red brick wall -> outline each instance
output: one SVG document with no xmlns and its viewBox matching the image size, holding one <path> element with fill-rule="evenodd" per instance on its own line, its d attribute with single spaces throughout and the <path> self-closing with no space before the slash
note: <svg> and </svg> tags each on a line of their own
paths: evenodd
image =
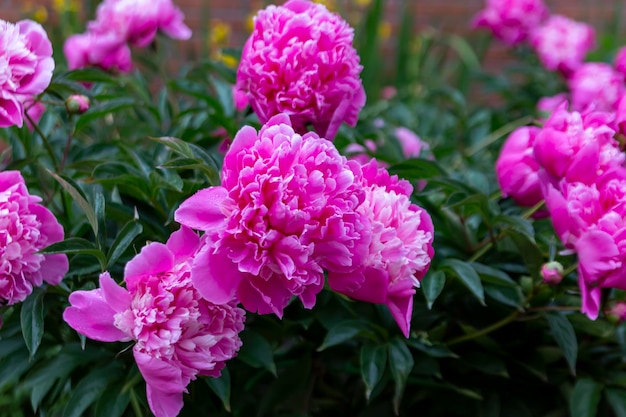
<svg viewBox="0 0 626 417">
<path fill-rule="evenodd" d="M 177 49 L 186 55 L 196 56 L 208 54 L 207 47 L 208 34 L 216 21 L 227 23 L 230 27 L 229 47 L 241 47 L 246 37 L 249 18 L 256 10 L 271 2 L 267 0 L 173 0 L 185 13 L 187 23 L 195 30 L 192 45 L 185 43 L 177 44 Z M 432 27 L 464 35 L 468 33 L 470 19 L 484 4 L 484 0 L 385 0 L 386 20 L 393 29 L 400 17 L 402 3 L 407 2 L 409 13 L 415 16 L 415 32 L 428 27 Z M 545 0 L 553 13 L 559 13 L 592 24 L 599 33 L 608 25 L 614 17 L 619 5 L 622 4 L 621 16 L 623 41 L 626 45 L 626 5 L 623 0 Z M 44 25 L 50 30 L 53 26 L 53 22 L 58 19 L 51 5 L 55 3 L 78 4 L 82 11 L 82 18 L 93 19 L 93 11 L 99 0 L 0 0 L 0 18 L 14 21 L 43 6 L 48 9 L 48 20 Z M 359 20 L 357 0 L 329 0 L 351 22 Z M 506 53 L 504 49 L 495 47 L 491 55 L 499 56 Z M 77 30 L 84 30 L 84 25 L 77 24 Z M 392 29 L 390 43 L 392 45 L 393 35 Z M 64 33 L 72 29 L 65 28 Z"/>
</svg>

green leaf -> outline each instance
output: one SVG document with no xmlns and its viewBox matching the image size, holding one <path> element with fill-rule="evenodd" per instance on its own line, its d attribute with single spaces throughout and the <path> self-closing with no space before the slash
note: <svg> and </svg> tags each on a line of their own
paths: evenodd
<svg viewBox="0 0 626 417">
<path fill-rule="evenodd" d="M 481 277 L 481 281 L 495 284 L 500 285 L 508 286 L 514 288 L 518 287 L 517 283 L 513 279 L 512 280 L 508 274 L 501 270 L 490 266 L 475 262 L 469 263 Z"/>
<path fill-rule="evenodd" d="M 577 417 L 596 417 L 598 405 L 603 387 L 602 385 L 588 378 L 584 378 L 578 380 L 573 390 L 570 395 L 569 403 L 570 415 Z"/>
<path fill-rule="evenodd" d="M 614 388 L 607 388 L 604 392 L 605 397 L 613 410 L 616 416 L 617 417 L 626 417 L 626 390 Z"/>
<path fill-rule="evenodd" d="M 395 414 L 398 415 L 401 400 L 404 392 L 407 379 L 414 365 L 413 357 L 404 340 L 397 338 L 393 338 L 388 345 L 388 355 L 391 374 L 395 384 L 395 387 L 393 399 L 393 406 Z"/>
<path fill-rule="evenodd" d="M 521 311 L 523 310 L 522 305 L 524 298 L 521 289 L 518 287 L 513 287 L 498 285 L 486 284 L 484 287 L 485 292 L 488 296 L 501 303 L 508 306 L 513 307 Z"/>
<path fill-rule="evenodd" d="M 40 253 L 47 254 L 81 254 L 94 256 L 98 259 L 102 271 L 106 270 L 107 262 L 105 254 L 100 250 L 96 248 L 95 244 L 85 239 L 79 238 L 69 238 L 59 242 L 58 242 L 48 246 L 40 251 Z"/>
<path fill-rule="evenodd" d="M 138 222 L 134 220 L 130 220 L 121 230 L 110 248 L 107 256 L 108 260 L 107 264 L 107 268 L 110 268 L 131 244 L 136 237 L 143 232 L 143 226 Z"/>
<path fill-rule="evenodd" d="M 130 390 L 126 390 L 120 389 L 124 381 L 115 381 L 108 385 L 98 400 L 95 407 L 95 417 L 121 417 L 128 406 L 130 402 Z"/>
<path fill-rule="evenodd" d="M 20 317 L 23 337 L 30 354 L 31 360 L 36 352 L 41 342 L 44 332 L 44 309 L 43 302 L 45 291 L 43 288 L 39 287 L 34 289 L 32 294 L 25 300 L 22 306 Z"/>
<path fill-rule="evenodd" d="M 215 89 L 219 101 L 223 110 L 224 115 L 228 117 L 232 117 L 234 115 L 235 109 L 232 90 L 232 85 L 218 78 L 214 77 L 210 77 L 211 84 Z"/>
<path fill-rule="evenodd" d="M 91 372 L 82 379 L 72 391 L 70 397 L 67 402 L 63 412 L 63 417 L 81 417 L 86 409 L 101 397 L 108 385 L 114 380 L 121 376 L 121 367 L 111 365 L 109 366 L 99 367 Z"/>
<path fill-rule="evenodd" d="M 484 298 L 484 290 L 480 278 L 474 268 L 469 263 L 456 259 L 445 259 L 440 265 L 440 269 L 447 269 L 453 272 L 470 291 L 480 302 L 483 306 L 485 305 Z"/>
<path fill-rule="evenodd" d="M 544 260 L 543 254 L 541 252 L 538 248 L 536 242 L 530 238 L 525 234 L 513 229 L 506 230 L 506 232 L 514 242 L 522 258 L 530 273 L 535 279 L 539 279 L 539 272 Z"/>
<path fill-rule="evenodd" d="M 121 110 L 137 106 L 137 101 L 130 97 L 121 97 L 114 99 L 110 99 L 100 103 L 91 106 L 89 110 L 79 117 L 76 123 L 76 130 L 78 131 L 89 124 L 93 121 Z"/>
<path fill-rule="evenodd" d="M 447 176 L 446 172 L 440 166 L 437 162 L 425 159 L 410 159 L 394 165 L 389 168 L 389 173 L 397 175 L 402 178 L 409 180 L 429 179 L 430 178 L 442 176 Z"/>
<path fill-rule="evenodd" d="M 329 328 L 327 335 L 317 351 L 322 351 L 326 348 L 340 344 L 356 336 L 367 329 L 367 323 L 358 319 L 350 319 L 338 322 Z"/>
<path fill-rule="evenodd" d="M 91 226 L 95 236 L 98 237 L 98 220 L 94 209 L 88 202 L 82 193 L 76 185 L 58 175 L 48 169 L 48 172 L 68 193 L 85 214 Z"/>
<path fill-rule="evenodd" d="M 230 413 L 231 411 L 230 399 L 231 393 L 231 379 L 230 374 L 228 368 L 224 367 L 219 378 L 204 378 L 204 380 L 212 391 L 216 394 L 221 401 L 226 411 Z"/>
<path fill-rule="evenodd" d="M 426 354 L 431 357 L 436 358 L 458 358 L 459 356 L 450 350 L 447 346 L 440 344 L 434 344 L 428 341 L 417 340 L 413 339 L 406 340 L 407 345 L 416 349 Z"/>
<path fill-rule="evenodd" d="M 421 281 L 421 285 L 422 291 L 427 301 L 428 309 L 431 309 L 433 304 L 438 297 L 441 293 L 445 285 L 446 278 L 444 271 L 435 271 L 431 270 L 425 275 Z"/>
<path fill-rule="evenodd" d="M 509 378 L 507 367 L 505 362 L 497 356 L 484 352 L 470 352 L 465 354 L 462 359 L 469 365 L 475 369 L 485 374 Z"/>
<path fill-rule="evenodd" d="M 242 347 L 239 352 L 237 358 L 251 366 L 257 368 L 262 367 L 268 370 L 275 376 L 277 375 L 276 365 L 275 365 L 272 347 L 265 337 L 251 330 L 246 330 L 241 333 L 241 339 L 243 343 Z"/>
<path fill-rule="evenodd" d="M 572 375 L 576 375 L 576 365 L 578 350 L 578 344 L 573 326 L 566 317 L 562 314 L 551 312 L 545 314 L 545 317 L 548 322 L 551 332 L 557 344 L 561 349 L 564 356 L 569 366 Z"/>
<path fill-rule="evenodd" d="M 366 387 L 365 398 L 369 401 L 372 392 L 377 383 L 382 379 L 385 370 L 387 359 L 387 347 L 384 345 L 378 345 L 370 343 L 367 343 L 362 346 L 360 354 L 360 360 L 361 374 Z"/>
</svg>

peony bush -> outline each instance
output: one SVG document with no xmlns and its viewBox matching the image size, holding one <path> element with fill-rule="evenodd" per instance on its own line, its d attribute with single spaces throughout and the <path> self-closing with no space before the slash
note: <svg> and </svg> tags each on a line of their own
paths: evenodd
<svg viewBox="0 0 626 417">
<path fill-rule="evenodd" d="M 468 23 L 468 38 L 428 29 L 414 34 L 413 3 L 405 2 L 394 48 L 381 50 L 384 0 L 348 4 L 361 14 L 358 19 L 316 1 L 293 0 L 267 5 L 256 13 L 248 39 L 236 52 L 224 50 L 212 58 L 172 62 L 167 53 L 194 39 L 180 2 L 104 0 L 79 17 L 71 10 L 74 34 L 28 20 L 0 22 L 0 295 L 0 415 L 5 416 L 307 416 L 526 416 L 621 417 L 626 409 L 626 274 L 626 203 L 626 94 L 623 38 L 549 9 L 542 0 L 488 0 Z M 493 71 L 481 66 L 486 36 L 512 51 L 513 62 Z"/>
</svg>

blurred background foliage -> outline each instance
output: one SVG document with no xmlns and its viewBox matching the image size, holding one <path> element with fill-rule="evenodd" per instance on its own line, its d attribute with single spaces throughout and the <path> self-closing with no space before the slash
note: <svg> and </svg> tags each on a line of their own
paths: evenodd
<svg viewBox="0 0 626 417">
<path fill-rule="evenodd" d="M 311 312 L 295 302 L 286 309 L 284 319 L 248 314 L 241 351 L 218 379 L 201 378 L 190 385 L 181 416 L 403 416 L 558 417 L 626 416 L 626 326 L 602 316 L 594 322 L 581 315 L 574 256 L 559 255 L 561 248 L 548 220 L 536 215 L 541 207 L 523 209 L 501 196 L 494 174 L 494 162 L 504 138 L 517 126 L 537 123 L 536 100 L 563 90 L 559 77 L 542 69 L 529 51 L 521 49 L 498 72 L 486 71 L 483 64 L 491 42 L 483 32 L 464 37 L 429 28 L 414 36 L 411 13 L 403 13 L 393 49 L 381 51 L 384 35 L 383 0 L 354 3 L 364 11 L 356 26 L 356 46 L 360 54 L 368 102 L 355 129 L 343 126 L 334 142 L 341 149 L 355 143 L 377 142 L 376 157 L 389 164 L 392 172 L 416 184 L 426 181 L 424 189 L 415 188 L 414 201 L 428 210 L 435 224 L 435 259 L 416 296 L 411 336 L 405 340 L 384 307 L 350 300 L 325 290 Z M 231 88 L 240 51 L 219 47 L 229 29 L 209 26 L 204 57 L 171 64 L 168 53 L 179 45 L 161 37 L 150 51 L 136 51 L 137 68 L 131 75 L 112 75 L 93 69 L 66 72 L 60 52 L 64 36 L 83 30 L 85 9 L 94 10 L 95 2 L 58 1 L 55 41 L 57 69 L 52 84 L 42 98 L 48 109 L 34 133 L 26 127 L 0 130 L 0 137 L 11 146 L 1 156 L 1 169 L 21 169 L 31 191 L 41 196 L 71 237 L 46 250 L 70 255 L 70 273 L 60 286 L 39 288 L 23 304 L 0 309 L 4 323 L 0 331 L 0 409 L 5 417 L 149 416 L 144 385 L 127 343 L 100 344 L 80 337 L 60 319 L 70 291 L 94 288 L 99 273 L 107 268 L 119 281 L 125 264 L 148 241 L 164 241 L 176 227 L 172 216 L 179 203 L 200 188 L 217 184 L 223 151 L 219 145 L 246 124 L 259 125 L 254 114 L 235 112 Z M 428 143 L 433 157 L 404 160 L 395 132 L 396 127 L 408 127 Z M 621 41 L 617 36 L 618 20 L 602 29 L 602 43 L 594 58 L 609 60 Z M 567 270 L 560 286 L 546 286 L 539 275 L 540 266 L 549 260 L 559 260 Z M 87 94 L 93 106 L 83 115 L 68 115 L 61 103 L 71 93 Z M 624 299 L 624 294 L 614 291 L 613 298 Z"/>
</svg>

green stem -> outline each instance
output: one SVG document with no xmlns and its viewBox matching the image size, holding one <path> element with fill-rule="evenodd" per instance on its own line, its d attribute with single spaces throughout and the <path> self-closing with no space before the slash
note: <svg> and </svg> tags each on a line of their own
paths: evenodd
<svg viewBox="0 0 626 417">
<path fill-rule="evenodd" d="M 492 332 L 517 319 L 519 314 L 519 311 L 515 311 L 508 316 L 507 316 L 501 320 L 489 326 L 471 333 L 466 334 L 453 339 L 447 342 L 446 345 L 449 346 L 468 341 L 483 336 Z"/>
<path fill-rule="evenodd" d="M 39 127 L 27 113 L 23 114 L 29 122 L 33 128 L 40 136 L 49 155 L 56 173 L 59 172 L 59 168 L 58 161 L 55 155 L 52 147 L 47 137 L 41 130 Z"/>
</svg>

